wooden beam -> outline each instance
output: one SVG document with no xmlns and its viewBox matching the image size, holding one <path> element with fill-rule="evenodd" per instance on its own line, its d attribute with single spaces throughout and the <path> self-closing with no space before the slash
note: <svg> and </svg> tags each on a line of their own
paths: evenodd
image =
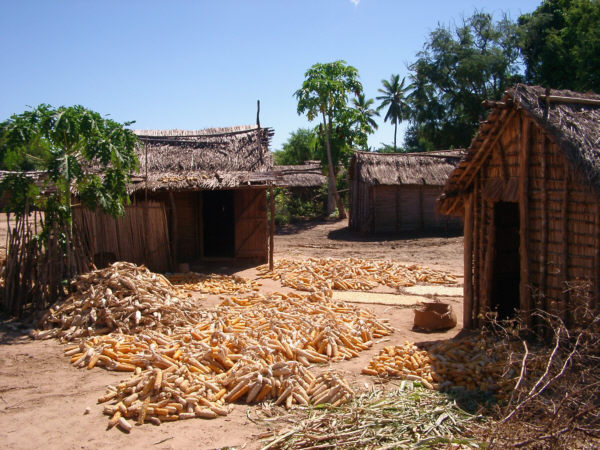
<svg viewBox="0 0 600 450">
<path fill-rule="evenodd" d="M 274 240 L 275 222 L 274 218 L 275 214 L 274 197 L 274 190 L 272 184 L 269 189 L 270 197 L 270 216 L 269 239 L 269 270 L 273 272 L 274 264 Z"/>
<path fill-rule="evenodd" d="M 479 301 L 480 293 L 479 289 L 480 267 L 480 254 L 479 249 L 480 235 L 482 227 L 482 223 L 481 218 L 482 214 L 480 204 L 478 200 L 478 196 L 480 193 L 478 189 L 479 185 L 478 180 L 476 180 L 472 195 L 474 214 L 473 256 L 473 279 L 472 283 L 473 287 L 473 325 L 476 329 L 479 325 L 479 305 L 480 307 Z"/>
<path fill-rule="evenodd" d="M 507 164 L 506 157 L 504 149 L 500 140 L 499 141 L 498 139 L 497 144 L 499 151 L 501 163 L 502 173 L 504 181 L 508 181 L 509 177 L 508 166 Z"/>
<path fill-rule="evenodd" d="M 485 235 L 487 223 L 487 211 L 486 202 L 483 195 L 483 181 L 484 175 L 482 171 L 479 171 L 478 184 L 480 211 L 480 223 L 478 248 L 479 272 L 478 284 L 477 288 L 478 292 L 478 311 L 485 311 L 486 304 L 485 303 L 485 265 Z"/>
<path fill-rule="evenodd" d="M 543 307 L 545 311 L 549 311 L 550 302 L 547 296 L 547 262 L 548 240 L 548 220 L 547 165 L 547 157 L 546 146 L 549 144 L 545 137 L 545 133 L 542 133 L 536 144 L 541 160 L 541 179 L 542 187 L 541 210 L 542 208 L 541 223 L 540 276 L 539 284 L 540 294 L 542 297 Z"/>
<path fill-rule="evenodd" d="M 465 177 L 470 176 L 466 184 L 469 184 L 473 179 L 475 175 L 474 175 L 490 153 L 489 149 L 494 147 L 499 138 L 509 123 L 511 118 L 516 114 L 516 110 L 514 108 L 508 115 L 506 110 L 502 112 L 501 116 L 496 123 L 498 124 L 502 124 L 497 132 L 490 132 L 483 141 L 479 148 L 479 150 L 469 165 L 463 172 L 456 183 L 458 185 Z"/>
<path fill-rule="evenodd" d="M 465 201 L 464 232 L 464 282 L 463 291 L 464 295 L 463 306 L 463 327 L 470 330 L 473 326 L 473 240 L 474 204 L 473 199 L 474 195 L 470 193 Z"/>
<path fill-rule="evenodd" d="M 600 99 L 581 98 L 564 96 L 550 95 L 539 95 L 538 98 L 539 100 L 548 102 L 549 103 L 577 104 L 585 105 L 600 106 Z"/>
<path fill-rule="evenodd" d="M 595 241 L 594 266 L 594 271 L 592 291 L 592 306 L 595 312 L 597 311 L 599 306 L 600 284 L 600 201 L 597 199 L 595 203 Z"/>
<path fill-rule="evenodd" d="M 491 305 L 492 290 L 493 272 L 495 257 L 495 240 L 496 236 L 495 221 L 495 210 L 491 205 L 487 204 L 485 210 L 489 209 L 489 222 L 486 228 L 486 234 L 487 240 L 484 263 L 483 288 L 484 301 L 482 302 L 485 306 L 485 309 L 490 309 Z"/>
<path fill-rule="evenodd" d="M 568 239 L 568 214 L 569 192 L 569 175 L 568 168 L 565 163 L 564 172 L 562 204 L 561 207 L 562 211 L 561 230 L 562 249 L 561 250 L 561 286 L 563 294 L 562 297 L 562 317 L 565 324 L 569 325 L 569 314 L 568 310 L 569 304 L 569 293 L 567 284 L 569 280 L 568 273 L 569 246 Z"/>
<path fill-rule="evenodd" d="M 525 320 L 528 325 L 531 325 L 531 310 L 532 310 L 529 274 L 528 232 L 529 180 L 530 150 L 530 139 L 532 124 L 530 120 L 523 114 L 520 115 L 520 142 L 519 193 L 520 227 L 520 244 L 519 248 L 520 252 L 520 307 L 526 314 Z"/>
<path fill-rule="evenodd" d="M 169 191 L 169 198 L 171 209 L 171 213 L 172 237 L 171 235 L 172 255 L 171 268 L 173 272 L 176 266 L 177 260 L 178 233 L 177 228 L 178 228 L 178 224 L 175 201 L 173 191 Z"/>
<path fill-rule="evenodd" d="M 424 204 L 423 197 L 424 196 L 423 189 L 423 185 L 420 185 L 419 188 L 419 229 L 422 230 L 424 229 L 424 219 L 423 202 Z"/>
</svg>

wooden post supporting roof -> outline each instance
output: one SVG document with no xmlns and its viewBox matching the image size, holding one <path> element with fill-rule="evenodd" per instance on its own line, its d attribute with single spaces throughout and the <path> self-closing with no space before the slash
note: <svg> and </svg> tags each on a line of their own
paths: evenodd
<svg viewBox="0 0 600 450">
<path fill-rule="evenodd" d="M 473 212 L 474 204 L 473 200 L 474 194 L 470 193 L 465 200 L 464 240 L 464 287 L 463 316 L 463 327 L 469 329 L 473 327 L 473 251 Z"/>
<path fill-rule="evenodd" d="M 176 208 L 175 200 L 174 196 L 173 191 L 169 191 L 169 198 L 171 210 L 171 228 L 172 234 L 171 239 L 172 255 L 172 259 L 171 263 L 172 267 L 172 271 L 176 269 L 177 259 L 178 235 L 178 224 Z"/>
<path fill-rule="evenodd" d="M 568 310 L 569 304 L 569 293 L 567 284 L 569 280 L 568 277 L 568 254 L 569 250 L 568 219 L 569 189 L 569 174 L 568 169 L 565 165 L 564 171 L 563 190 L 561 209 L 562 213 L 561 230 L 561 239 L 562 243 L 561 256 L 561 283 L 560 285 L 563 293 L 562 296 L 562 317 L 564 322 L 569 326 L 569 314 Z"/>
<path fill-rule="evenodd" d="M 531 301 L 531 294 L 529 286 L 529 264 L 528 241 L 528 235 L 529 177 L 530 145 L 532 122 L 522 113 L 520 117 L 520 168 L 519 179 L 520 185 L 519 189 L 520 231 L 520 290 L 520 309 L 526 311 L 526 323 L 531 326 L 531 317 L 530 313 L 532 308 Z"/>
<path fill-rule="evenodd" d="M 272 184 L 269 189 L 270 203 L 270 216 L 269 239 L 269 270 L 273 272 L 274 264 L 274 235 L 275 223 L 274 218 L 275 214 L 274 199 L 274 190 Z"/>
<path fill-rule="evenodd" d="M 541 215 L 541 241 L 540 264 L 540 294 L 542 297 L 543 307 L 545 311 L 550 311 L 550 302 L 548 297 L 547 280 L 547 264 L 548 242 L 548 213 L 547 172 L 547 156 L 546 147 L 548 143 L 545 137 L 545 133 L 543 133 L 536 144 L 541 160 L 541 175 L 542 191 L 541 206 L 542 210 Z"/>
</svg>

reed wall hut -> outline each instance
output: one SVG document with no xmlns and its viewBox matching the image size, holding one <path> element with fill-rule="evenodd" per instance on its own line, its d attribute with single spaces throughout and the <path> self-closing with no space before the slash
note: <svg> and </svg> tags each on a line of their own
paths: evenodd
<svg viewBox="0 0 600 450">
<path fill-rule="evenodd" d="M 440 195 L 449 175 L 459 162 L 464 152 L 460 150 L 451 150 L 425 153 L 397 153 L 387 154 L 367 152 L 355 152 L 351 160 L 349 171 L 350 191 L 350 206 L 349 227 L 354 230 L 366 233 L 383 233 L 413 231 L 461 231 L 462 225 L 460 218 L 444 216 L 436 211 L 436 199 Z"/>
<path fill-rule="evenodd" d="M 153 270 L 161 271 L 177 269 L 178 263 L 191 263 L 203 260 L 249 260 L 266 263 L 269 253 L 269 231 L 266 193 L 276 180 L 272 172 L 272 156 L 269 150 L 272 129 L 252 126 L 193 131 L 173 130 L 143 130 L 135 132 L 139 138 L 138 155 L 140 162 L 140 171 L 130 187 L 132 203 L 127 209 L 125 217 L 116 220 L 99 213 L 83 212 L 78 215 L 99 259 L 115 259 L 143 263 Z"/>
<path fill-rule="evenodd" d="M 478 327 L 481 323 L 480 314 L 495 309 L 501 317 L 511 316 L 517 308 L 523 311 L 528 321 L 533 320 L 527 312 L 536 307 L 560 315 L 569 324 L 577 323 L 581 305 L 598 306 L 600 263 L 600 96 L 519 85 L 507 92 L 501 101 L 487 103 L 491 108 L 488 118 L 482 122 L 467 154 L 451 175 L 439 200 L 440 211 L 464 217 L 464 327 Z"/>
</svg>

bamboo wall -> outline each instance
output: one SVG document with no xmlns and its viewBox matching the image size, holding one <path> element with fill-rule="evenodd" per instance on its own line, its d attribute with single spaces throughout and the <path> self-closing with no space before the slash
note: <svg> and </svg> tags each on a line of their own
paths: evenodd
<svg viewBox="0 0 600 450">
<path fill-rule="evenodd" d="M 381 233 L 419 231 L 461 231 L 463 222 L 457 217 L 445 216 L 437 212 L 435 203 L 442 190 L 442 186 L 418 185 L 384 185 L 368 186 L 362 183 L 354 182 L 351 209 L 350 228 L 360 232 Z"/>
<path fill-rule="evenodd" d="M 77 207 L 73 209 L 73 218 L 75 226 L 80 230 L 91 249 L 94 256 L 94 263 L 101 266 L 111 262 L 123 260 L 139 264 L 144 264 L 151 270 L 159 272 L 166 272 L 169 268 L 170 257 L 167 221 L 163 204 L 159 202 L 148 202 L 147 207 L 142 203 L 125 206 L 125 216 L 116 218 L 100 212 L 93 212 L 85 208 Z"/>
<path fill-rule="evenodd" d="M 583 302 L 597 307 L 600 240 L 599 199 L 570 169 L 564 153 L 541 128 L 534 123 L 525 112 L 520 112 L 512 115 L 492 148 L 492 153 L 475 174 L 473 191 L 465 200 L 465 326 L 477 327 L 480 322 L 478 314 L 491 306 L 494 259 L 497 255 L 494 240 L 496 233 L 494 222 L 495 205 L 500 201 L 517 202 L 519 210 L 519 264 L 520 280 L 518 305 L 523 310 L 538 308 L 560 315 L 569 323 L 577 322 L 577 306 Z"/>
</svg>

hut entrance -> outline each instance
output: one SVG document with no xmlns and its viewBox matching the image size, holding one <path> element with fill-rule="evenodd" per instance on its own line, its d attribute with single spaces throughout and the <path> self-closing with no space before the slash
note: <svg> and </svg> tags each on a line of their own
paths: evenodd
<svg viewBox="0 0 600 450">
<path fill-rule="evenodd" d="M 498 319 L 504 319 L 513 316 L 515 309 L 519 307 L 520 262 L 519 251 L 520 236 L 519 238 L 520 223 L 518 202 L 496 202 L 494 208 L 495 257 L 493 264 L 493 274 L 490 307 L 498 312 Z"/>
<path fill-rule="evenodd" d="M 230 190 L 224 190 L 220 191 L 203 191 L 202 205 L 204 250 L 204 257 L 224 257 L 229 258 L 234 257 L 235 242 L 234 241 L 235 230 L 234 221 L 234 192 Z"/>
</svg>

